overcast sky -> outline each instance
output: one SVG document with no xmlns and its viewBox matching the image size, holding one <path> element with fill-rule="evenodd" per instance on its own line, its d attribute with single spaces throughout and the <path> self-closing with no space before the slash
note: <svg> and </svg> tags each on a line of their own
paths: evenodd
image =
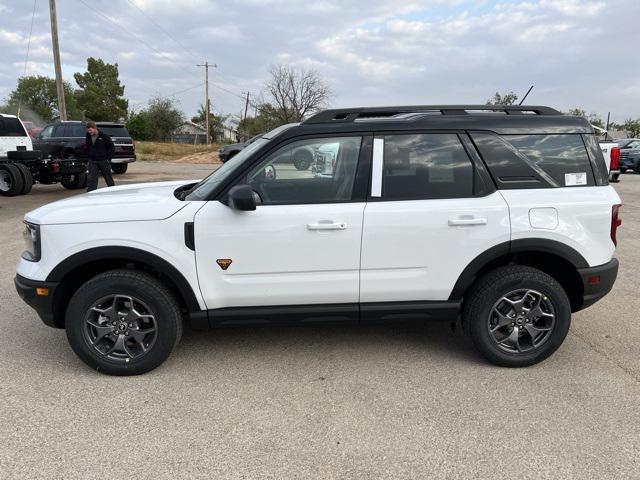
<svg viewBox="0 0 640 480">
<path fill-rule="evenodd" d="M 206 59 L 219 67 L 210 71 L 212 104 L 216 112 L 239 113 L 245 103 L 238 97 L 248 91 L 257 95 L 268 75 L 269 65 L 279 63 L 317 69 L 331 86 L 333 107 L 441 103 L 483 103 L 495 92 L 512 90 L 522 96 L 530 84 L 536 85 L 526 103 L 548 105 L 561 109 L 579 106 L 605 117 L 608 110 L 616 122 L 628 117 L 640 117 L 640 0 L 553 0 L 503 1 L 429 0 L 414 2 L 403 0 L 327 0 L 305 1 L 283 0 L 58 0 L 58 18 L 63 76 L 75 85 L 72 73 L 85 70 L 87 56 L 99 57 L 110 63 L 118 63 L 126 97 L 134 109 L 143 107 L 150 96 L 174 94 L 185 114 L 194 114 L 203 97 L 203 69 L 194 66 Z M 34 0 L 0 0 L 0 99 L 5 99 L 23 73 Z M 53 76 L 48 0 L 37 0 L 27 73 Z"/>
</svg>

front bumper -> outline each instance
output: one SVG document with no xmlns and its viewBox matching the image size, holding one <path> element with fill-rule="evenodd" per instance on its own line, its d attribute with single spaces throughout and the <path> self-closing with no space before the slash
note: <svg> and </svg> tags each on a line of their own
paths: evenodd
<svg viewBox="0 0 640 480">
<path fill-rule="evenodd" d="M 17 291 L 22 300 L 35 310 L 45 324 L 52 327 L 57 327 L 54 317 L 54 295 L 59 283 L 55 282 L 36 281 L 17 275 L 15 276 L 14 283 Z M 38 294 L 37 289 L 47 289 L 47 295 Z"/>
<path fill-rule="evenodd" d="M 611 261 L 603 265 L 581 269 L 577 269 L 583 284 L 583 302 L 580 309 L 586 308 L 592 305 L 605 296 L 612 288 L 617 276 L 619 261 L 614 257 Z"/>
</svg>

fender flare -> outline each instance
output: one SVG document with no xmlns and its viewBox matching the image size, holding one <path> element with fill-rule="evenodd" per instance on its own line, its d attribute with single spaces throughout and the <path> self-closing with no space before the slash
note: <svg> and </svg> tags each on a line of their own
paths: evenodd
<svg viewBox="0 0 640 480">
<path fill-rule="evenodd" d="M 178 269 L 157 255 L 133 247 L 113 246 L 91 248 L 71 255 L 57 265 L 49 274 L 46 280 L 48 282 L 61 282 L 71 271 L 97 260 L 127 260 L 147 264 L 170 279 L 177 288 L 185 302 L 189 312 L 199 312 L 201 308 L 192 287 Z"/>
<path fill-rule="evenodd" d="M 538 238 L 528 238 L 506 242 L 496 245 L 485 251 L 473 259 L 462 272 L 458 278 L 449 297 L 449 300 L 460 301 L 466 291 L 473 283 L 481 269 L 489 263 L 505 255 L 524 251 L 550 253 L 565 259 L 577 269 L 590 267 L 585 258 L 577 251 L 571 247 L 558 241 Z"/>
</svg>

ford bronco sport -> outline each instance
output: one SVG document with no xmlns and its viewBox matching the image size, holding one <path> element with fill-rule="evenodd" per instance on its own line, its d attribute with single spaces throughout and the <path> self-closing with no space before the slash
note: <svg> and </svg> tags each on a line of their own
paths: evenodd
<svg viewBox="0 0 640 480">
<path fill-rule="evenodd" d="M 614 255 L 620 198 L 608 183 L 607 168 L 590 124 L 582 117 L 565 116 L 548 107 L 455 105 L 343 109 L 322 111 L 299 124 L 282 126 L 256 140 L 200 182 L 165 182 L 112 187 L 62 200 L 29 212 L 25 218 L 26 249 L 19 262 L 15 282 L 18 292 L 48 326 L 64 328 L 73 351 L 92 368 L 115 375 L 141 374 L 158 366 L 167 358 L 181 336 L 183 318 L 197 327 L 257 324 L 361 323 L 459 318 L 480 353 L 495 365 L 523 367 L 546 359 L 562 344 L 570 325 L 571 314 L 592 305 L 611 289 L 619 267 Z M 303 146 L 330 158 L 330 168 L 301 170 L 281 160 Z"/>
</svg>

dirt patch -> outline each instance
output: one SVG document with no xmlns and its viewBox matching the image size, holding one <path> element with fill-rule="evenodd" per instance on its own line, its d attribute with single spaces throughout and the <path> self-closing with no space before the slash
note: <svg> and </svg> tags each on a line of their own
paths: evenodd
<svg viewBox="0 0 640 480">
<path fill-rule="evenodd" d="M 200 164 L 205 164 L 220 163 L 218 156 L 218 150 L 213 152 L 202 152 L 188 155 L 180 158 L 173 161 L 175 163 Z"/>
</svg>

